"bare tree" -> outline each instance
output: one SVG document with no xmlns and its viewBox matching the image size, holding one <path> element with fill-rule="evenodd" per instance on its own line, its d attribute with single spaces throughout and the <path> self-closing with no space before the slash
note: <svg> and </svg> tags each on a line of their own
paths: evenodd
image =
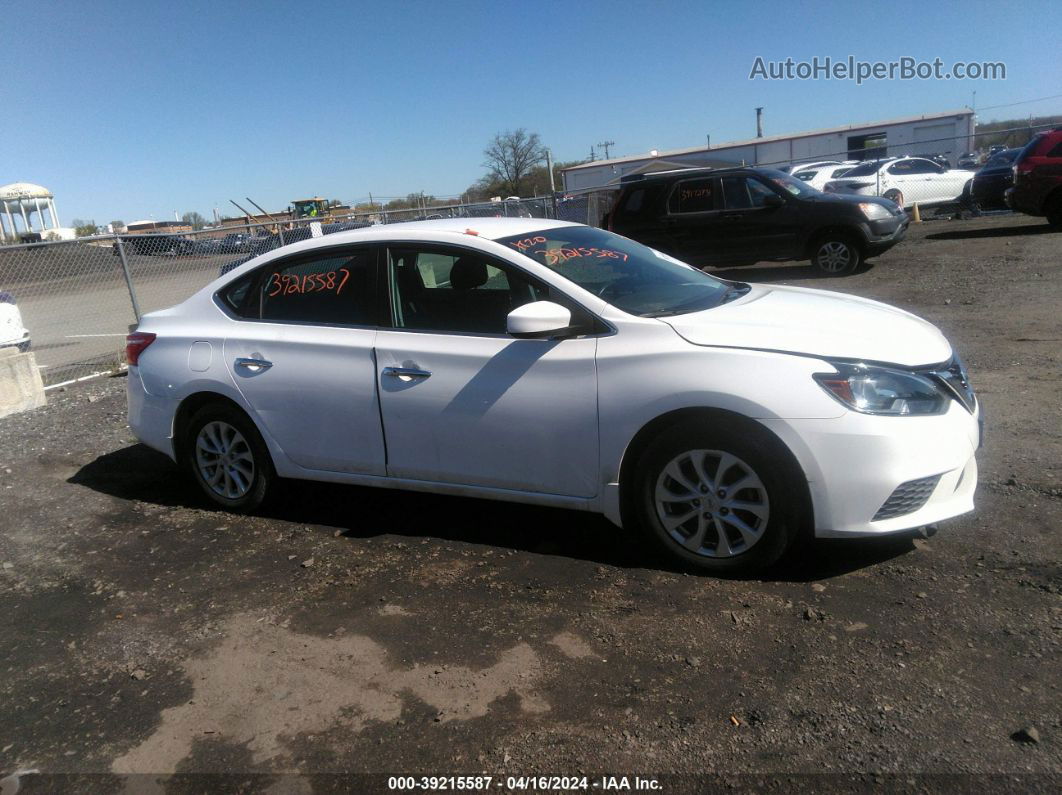
<svg viewBox="0 0 1062 795">
<path fill-rule="evenodd" d="M 489 180 L 502 186 L 509 195 L 519 196 L 526 185 L 529 175 L 546 154 L 537 133 L 528 133 L 523 127 L 516 130 L 497 133 L 484 153 L 486 159 L 484 166 L 489 170 Z"/>
<path fill-rule="evenodd" d="M 187 212 L 182 215 L 182 221 L 192 227 L 193 231 L 198 231 L 208 224 L 206 218 L 197 212 L 191 211 L 192 212 Z"/>
</svg>

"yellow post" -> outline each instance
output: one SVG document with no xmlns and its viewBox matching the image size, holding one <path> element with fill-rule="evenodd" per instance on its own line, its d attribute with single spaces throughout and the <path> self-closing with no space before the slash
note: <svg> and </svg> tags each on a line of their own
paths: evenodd
<svg viewBox="0 0 1062 795">
<path fill-rule="evenodd" d="M 921 223 L 920 213 L 917 201 L 913 206 L 913 212 L 912 214 L 914 223 Z"/>
</svg>

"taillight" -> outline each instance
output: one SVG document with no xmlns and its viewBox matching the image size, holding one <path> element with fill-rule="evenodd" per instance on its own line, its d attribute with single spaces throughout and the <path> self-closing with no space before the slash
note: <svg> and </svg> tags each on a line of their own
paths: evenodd
<svg viewBox="0 0 1062 795">
<path fill-rule="evenodd" d="M 127 344 L 125 350 L 125 359 L 129 366 L 137 366 L 139 357 L 144 350 L 154 342 L 157 334 L 145 332 L 132 332 L 127 337 Z"/>
</svg>

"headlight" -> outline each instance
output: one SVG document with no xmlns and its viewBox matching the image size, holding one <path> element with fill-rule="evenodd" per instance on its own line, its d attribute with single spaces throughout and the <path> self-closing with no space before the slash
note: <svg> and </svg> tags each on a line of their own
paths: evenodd
<svg viewBox="0 0 1062 795">
<path fill-rule="evenodd" d="M 868 220 L 884 220 L 890 218 L 892 214 L 885 206 L 875 203 L 860 203 L 859 207 Z"/>
<path fill-rule="evenodd" d="M 949 397 L 932 379 L 915 373 L 887 368 L 839 363 L 832 363 L 838 373 L 819 373 L 812 376 L 833 397 L 849 408 L 862 413 L 897 416 L 942 414 L 947 410 Z"/>
</svg>

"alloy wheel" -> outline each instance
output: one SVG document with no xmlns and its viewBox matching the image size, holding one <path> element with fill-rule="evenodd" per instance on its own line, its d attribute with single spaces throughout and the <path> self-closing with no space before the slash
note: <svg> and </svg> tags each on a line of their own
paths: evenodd
<svg viewBox="0 0 1062 795">
<path fill-rule="evenodd" d="M 770 517 L 770 509 L 767 491 L 761 479 L 746 462 L 727 452 L 716 450 L 691 450 L 676 456 L 662 470 L 657 479 L 654 496 L 657 517 L 670 537 L 691 553 L 713 558 L 727 558 L 745 553 L 762 538 Z"/>
<path fill-rule="evenodd" d="M 846 243 L 839 241 L 829 241 L 820 246 L 817 256 L 818 264 L 822 270 L 833 273 L 843 272 L 848 268 L 852 260 L 852 253 L 850 248 Z"/>
<path fill-rule="evenodd" d="M 222 421 L 210 421 L 201 428 L 195 442 L 197 470 L 200 478 L 215 494 L 230 500 L 240 499 L 249 492 L 254 481 L 255 465 L 253 454 L 248 442 L 234 426 Z"/>
</svg>

